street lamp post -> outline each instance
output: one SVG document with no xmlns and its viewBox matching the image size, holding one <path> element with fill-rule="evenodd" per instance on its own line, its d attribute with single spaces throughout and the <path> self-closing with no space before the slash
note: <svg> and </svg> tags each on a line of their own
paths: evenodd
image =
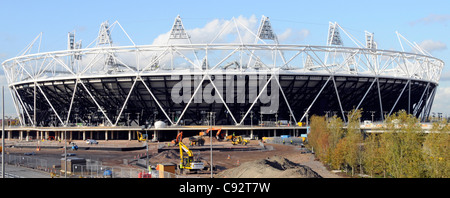
<svg viewBox="0 0 450 198">
<path fill-rule="evenodd" d="M 64 151 L 65 167 L 65 178 L 67 178 L 67 144 L 66 131 L 64 131 L 64 141 L 65 139 L 64 146 Z"/>
<path fill-rule="evenodd" d="M 2 168 L 1 166 L 2 174 L 2 178 L 5 178 L 5 159 L 4 152 L 5 154 L 5 149 L 4 134 L 5 136 L 4 129 L 4 98 L 4 86 L 2 86 L 2 149 L 1 153 L 2 159 Z"/>
<path fill-rule="evenodd" d="M 209 130 L 210 136 L 210 155 L 211 161 L 210 166 L 211 174 L 211 178 L 213 178 L 213 161 L 212 146 L 212 118 L 213 112 L 210 112 L 210 132 Z"/>
</svg>

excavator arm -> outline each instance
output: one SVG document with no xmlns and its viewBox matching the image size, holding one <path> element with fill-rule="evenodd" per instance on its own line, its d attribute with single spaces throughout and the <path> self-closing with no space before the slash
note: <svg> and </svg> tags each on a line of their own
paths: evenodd
<svg viewBox="0 0 450 198">
<path fill-rule="evenodd" d="M 180 169 L 200 170 L 201 170 L 205 167 L 204 166 L 203 162 L 200 162 L 194 161 L 194 156 L 192 152 L 184 143 L 180 142 L 179 141 L 180 155 Z M 188 157 L 183 156 L 183 151 L 187 153 Z"/>
<path fill-rule="evenodd" d="M 183 132 L 182 131 L 178 133 L 176 139 L 174 140 L 172 140 L 172 144 L 175 146 L 177 145 L 175 144 L 181 143 L 181 142 L 183 138 Z"/>
<path fill-rule="evenodd" d="M 220 133 L 222 132 L 222 128 L 208 128 L 204 134 L 202 134 L 203 132 L 200 133 L 200 135 L 209 135 L 209 132 L 212 131 L 217 131 L 216 135 L 216 139 L 220 139 L 219 140 L 224 138 L 224 134 Z"/>
<path fill-rule="evenodd" d="M 183 153 L 183 151 L 187 153 L 189 157 L 193 157 L 193 155 L 192 151 L 188 149 L 186 145 L 180 141 L 179 143 L 180 151 L 180 156 L 182 159 Z"/>
</svg>

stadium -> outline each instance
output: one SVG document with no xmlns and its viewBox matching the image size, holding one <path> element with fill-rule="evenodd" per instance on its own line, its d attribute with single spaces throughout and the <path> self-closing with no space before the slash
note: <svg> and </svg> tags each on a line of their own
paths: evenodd
<svg viewBox="0 0 450 198">
<path fill-rule="evenodd" d="M 217 33 L 206 35 L 201 39 L 191 37 L 183 25 L 181 17 L 177 16 L 164 42 L 150 45 L 136 45 L 118 21 L 111 24 L 107 21 L 101 24 L 97 38 L 84 48 L 73 32 L 68 33 L 66 50 L 47 52 L 29 53 L 33 47 L 40 46 L 41 34 L 18 56 L 7 60 L 2 63 L 21 126 L 31 129 L 81 127 L 106 127 L 112 131 L 116 129 L 130 130 L 142 126 L 153 129 L 156 122 L 161 121 L 169 128 L 177 130 L 198 126 L 229 126 L 236 130 L 243 127 L 247 130 L 278 130 L 281 125 L 295 130 L 306 125 L 311 115 L 339 116 L 346 122 L 348 112 L 354 109 L 363 109 L 361 120 L 383 121 L 387 116 L 400 110 L 404 110 L 425 121 L 429 116 L 444 63 L 396 32 L 402 51 L 378 49 L 374 34 L 366 31 L 362 43 L 337 23 L 329 23 L 326 45 L 281 44 L 268 17 L 262 16 L 258 29 L 252 29 L 236 17 L 226 22 Z M 114 43 L 116 32 L 128 40 L 130 45 L 118 45 Z M 344 41 L 349 42 L 351 46 L 344 46 Z M 412 50 L 404 50 L 408 45 Z"/>
</svg>

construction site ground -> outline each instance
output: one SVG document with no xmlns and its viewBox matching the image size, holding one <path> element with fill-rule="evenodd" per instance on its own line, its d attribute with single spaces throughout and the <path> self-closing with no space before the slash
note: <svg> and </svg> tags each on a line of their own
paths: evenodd
<svg viewBox="0 0 450 198">
<path fill-rule="evenodd" d="M 313 154 L 309 153 L 302 153 L 299 146 L 276 144 L 266 144 L 265 145 L 274 148 L 269 150 L 253 150 L 237 149 L 233 151 L 228 150 L 224 151 L 217 149 L 213 150 L 213 164 L 216 168 L 213 175 L 217 176 L 217 174 L 226 170 L 236 168 L 245 163 L 270 158 L 276 156 L 288 159 L 291 162 L 308 167 L 319 175 L 324 178 L 339 178 L 340 176 L 326 169 L 322 163 L 316 160 Z M 67 153 L 74 153 L 77 157 L 94 160 L 101 161 L 103 165 L 108 166 L 131 167 L 139 167 L 136 165 L 137 159 L 145 159 L 146 155 L 145 142 L 122 140 L 110 140 L 108 141 L 98 141 L 99 145 L 89 145 L 84 141 L 73 141 L 80 147 L 90 147 L 94 148 L 107 147 L 130 147 L 137 148 L 141 147 L 142 149 L 127 151 L 116 151 L 87 149 L 71 150 L 69 145 Z M 15 146 L 6 148 L 7 153 L 13 155 L 23 155 L 32 153 L 32 155 L 48 161 L 48 164 L 60 165 L 62 156 L 64 143 L 56 141 L 33 142 L 17 141 L 7 141 L 7 145 L 17 145 Z M 179 150 L 168 142 L 149 142 L 149 154 L 150 164 L 173 162 L 178 165 L 180 161 L 179 156 Z M 210 161 L 210 152 L 207 148 L 199 151 L 193 150 L 194 156 L 201 158 L 207 165 Z M 213 147 L 233 148 L 233 145 L 228 141 L 213 141 Z M 261 148 L 259 140 L 251 140 L 247 147 Z M 196 177 L 210 177 L 210 172 L 204 170 L 202 173 L 190 175 Z M 158 148 L 172 148 L 162 152 L 158 153 Z M 62 148 L 48 147 L 47 149 L 45 145 L 58 145 Z M 210 140 L 206 139 L 204 147 L 209 147 Z M 235 146 L 235 148 L 242 148 L 242 145 Z M 21 147 L 20 144 L 28 146 Z"/>
</svg>

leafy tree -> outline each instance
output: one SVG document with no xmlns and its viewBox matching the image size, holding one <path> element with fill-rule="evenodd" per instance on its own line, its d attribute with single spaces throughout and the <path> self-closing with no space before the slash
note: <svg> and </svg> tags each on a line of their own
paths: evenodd
<svg viewBox="0 0 450 198">
<path fill-rule="evenodd" d="M 329 146 L 328 140 L 329 136 L 329 132 L 327 127 L 327 123 L 324 117 L 313 115 L 311 118 L 310 133 L 308 136 L 308 140 L 310 145 L 314 151 L 316 156 L 319 160 L 325 160 L 327 155 L 327 151 Z"/>
<path fill-rule="evenodd" d="M 361 164 L 362 151 L 361 149 L 362 137 L 360 129 L 360 124 L 361 110 L 354 110 L 349 113 L 349 121 L 347 127 L 347 132 L 345 138 L 344 136 L 345 142 L 347 145 L 343 148 L 347 149 L 345 151 L 344 159 L 345 157 L 345 162 L 351 167 L 352 171 L 352 177 L 354 174 L 355 169 L 356 171 L 357 166 L 361 166 L 362 162 Z"/>
<path fill-rule="evenodd" d="M 450 127 L 446 121 L 444 120 L 440 122 L 434 123 L 431 131 L 426 137 L 423 146 L 423 155 L 425 166 L 427 173 L 427 177 L 438 178 L 446 178 L 450 177 L 450 152 L 448 152 L 450 148 Z"/>
<path fill-rule="evenodd" d="M 345 133 L 344 128 L 344 124 L 341 118 L 337 117 L 338 116 L 334 116 L 328 120 L 327 127 L 329 132 L 328 141 L 329 146 L 327 152 L 327 160 L 328 164 L 332 165 L 334 160 L 334 152 L 340 140 L 344 137 Z"/>
<path fill-rule="evenodd" d="M 344 138 L 340 139 L 333 152 L 332 160 L 332 164 L 331 165 L 334 169 L 345 170 L 347 173 L 348 169 L 348 164 L 347 159 L 348 159 L 347 155 L 349 143 L 347 138 Z"/>
<path fill-rule="evenodd" d="M 400 111 L 387 118 L 382 129 L 383 132 L 378 134 L 368 134 L 364 140 L 360 130 L 360 122 L 361 110 L 356 110 L 349 113 L 347 128 L 341 119 L 335 116 L 327 120 L 322 116 L 313 116 L 311 119 L 311 132 L 308 136 L 309 146 L 313 148 L 318 159 L 324 163 L 330 165 L 334 169 L 341 169 L 347 171 L 351 170 L 353 175 L 356 170 L 365 171 L 373 177 L 379 175 L 386 177 L 405 178 L 431 177 L 436 178 L 446 178 L 450 177 L 450 152 L 448 152 L 450 145 L 450 125 L 444 121 L 434 124 L 433 128 L 429 134 L 423 133 L 419 120 L 413 116 L 404 111 Z"/>
<path fill-rule="evenodd" d="M 423 160 L 422 156 L 422 152 L 423 133 L 418 119 L 404 111 L 400 111 L 392 116 L 388 117 L 386 121 L 387 125 L 383 134 L 383 151 L 384 159 L 387 164 L 387 170 L 393 177 L 400 178 L 406 177 L 409 178 L 420 177 L 424 176 Z"/>
<path fill-rule="evenodd" d="M 378 135 L 376 134 L 371 134 L 365 139 L 364 143 L 363 160 L 364 167 L 368 174 L 373 177 L 378 174 L 382 173 L 383 171 L 383 161 L 381 157 L 380 139 Z"/>
</svg>

